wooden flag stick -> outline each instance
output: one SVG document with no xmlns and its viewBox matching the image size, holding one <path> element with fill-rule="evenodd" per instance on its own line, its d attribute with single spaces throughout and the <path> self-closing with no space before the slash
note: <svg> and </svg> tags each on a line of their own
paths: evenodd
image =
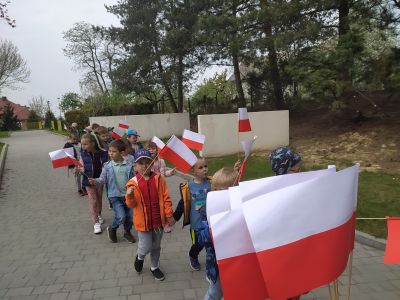
<svg viewBox="0 0 400 300">
<path fill-rule="evenodd" d="M 363 218 L 356 218 L 356 220 L 385 220 L 388 218 L 370 218 L 367 217 Z"/>
<path fill-rule="evenodd" d="M 353 257 L 353 249 L 350 254 L 348 269 L 348 277 L 349 275 L 348 281 L 347 298 L 347 300 L 350 300 L 351 294 L 351 289 L 352 275 Z"/>
<path fill-rule="evenodd" d="M 329 292 L 330 300 L 335 300 L 334 295 L 333 288 L 331 283 L 328 284 Z"/>
<path fill-rule="evenodd" d="M 338 280 L 337 278 L 334 282 L 335 298 L 335 300 L 339 300 L 339 291 L 338 284 Z"/>
</svg>

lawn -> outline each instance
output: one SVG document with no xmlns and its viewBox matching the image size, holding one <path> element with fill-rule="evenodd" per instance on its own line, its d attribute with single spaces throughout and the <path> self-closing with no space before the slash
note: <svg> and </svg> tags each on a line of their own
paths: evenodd
<svg viewBox="0 0 400 300">
<path fill-rule="evenodd" d="M 48 129 L 49 131 L 63 135 L 68 137 L 69 136 L 69 132 L 64 130 L 62 131 Z"/>
<path fill-rule="evenodd" d="M 0 131 L 0 138 L 2 138 L 9 137 L 10 133 L 9 131 Z"/>
<path fill-rule="evenodd" d="M 0 143 L 0 154 L 4 145 L 4 143 Z"/>
<path fill-rule="evenodd" d="M 359 178 L 358 208 L 357 217 L 375 217 L 396 216 L 400 217 L 400 200 L 398 195 L 400 195 L 400 173 L 393 174 L 389 174 L 377 172 L 361 172 Z M 265 157 L 253 156 L 249 160 L 245 176 L 242 180 L 246 180 L 260 178 L 273 175 L 269 161 Z M 383 220 L 357 220 L 357 229 L 380 238 L 387 238 L 386 222 Z M 217 170 L 225 166 L 233 166 L 238 157 L 237 155 L 232 155 L 218 158 L 208 158 L 207 162 L 209 169 L 210 176 Z M 302 170 L 304 171 L 324 168 L 326 166 L 313 166 L 303 165 Z"/>
</svg>

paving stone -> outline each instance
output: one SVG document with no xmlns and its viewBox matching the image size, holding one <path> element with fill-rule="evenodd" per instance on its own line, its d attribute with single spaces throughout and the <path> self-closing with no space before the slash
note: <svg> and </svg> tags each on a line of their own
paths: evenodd
<svg viewBox="0 0 400 300">
<path fill-rule="evenodd" d="M 99 298 L 110 297 L 119 296 L 120 291 L 120 287 L 112 287 L 114 288 L 110 288 L 96 289 L 95 291 L 94 298 Z"/>
<path fill-rule="evenodd" d="M 12 288 L 8 290 L 5 296 L 12 296 L 10 297 L 17 296 L 21 296 L 30 295 L 34 288 L 32 287 L 24 287 L 22 288 Z"/>
</svg>

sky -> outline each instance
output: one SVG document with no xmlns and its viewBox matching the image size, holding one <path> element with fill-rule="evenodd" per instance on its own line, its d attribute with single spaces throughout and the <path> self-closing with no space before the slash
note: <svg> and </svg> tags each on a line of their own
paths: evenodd
<svg viewBox="0 0 400 300">
<path fill-rule="evenodd" d="M 16 19 L 16 27 L 12 28 L 4 20 L 0 20 L 0 39 L 7 39 L 17 46 L 21 55 L 26 61 L 31 71 L 30 82 L 26 84 L 20 84 L 18 90 L 3 89 L 0 96 L 5 96 L 11 101 L 23 105 L 28 105 L 32 98 L 42 97 L 50 102 L 51 108 L 58 116 L 59 113 L 59 102 L 63 94 L 70 92 L 80 93 L 79 83 L 82 73 L 73 69 L 74 65 L 72 61 L 64 56 L 62 49 L 67 45 L 62 37 L 64 32 L 71 28 L 74 23 L 82 21 L 95 25 L 110 26 L 108 25 L 120 26 L 117 16 L 107 13 L 104 4 L 110 5 L 117 4 L 118 0 L 12 0 L 8 7 L 8 13 L 11 19 Z M 199 77 L 195 84 L 202 82 L 203 78 L 211 77 L 216 71 L 221 71 L 221 67 L 214 67 L 207 70 L 204 75 Z"/>
<path fill-rule="evenodd" d="M 19 84 L 20 90 L 3 89 L 0 96 L 6 96 L 9 100 L 22 105 L 27 105 L 33 97 L 43 96 L 46 101 L 50 101 L 52 110 L 58 113 L 58 102 L 62 95 L 68 92 L 76 92 L 80 94 L 79 81 L 82 74 L 73 70 L 74 65 L 71 60 L 65 57 L 62 50 L 66 44 L 62 38 L 63 33 L 72 27 L 74 23 L 84 21 L 96 25 L 119 25 L 119 21 L 114 15 L 107 13 L 104 5 L 116 4 L 118 0 L 12 0 L 8 7 L 8 13 L 11 18 L 16 20 L 16 27 L 12 28 L 4 20 L 0 20 L 0 39 L 7 39 L 17 46 L 21 55 L 26 61 L 31 71 L 30 82 L 26 84 Z"/>
</svg>

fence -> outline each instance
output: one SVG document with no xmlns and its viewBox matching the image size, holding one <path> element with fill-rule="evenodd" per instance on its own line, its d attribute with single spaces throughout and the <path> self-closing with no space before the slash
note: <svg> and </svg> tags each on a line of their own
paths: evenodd
<svg viewBox="0 0 400 300">
<path fill-rule="evenodd" d="M 280 111 L 271 111 L 253 112 L 249 113 L 249 117 L 251 124 L 252 132 L 238 134 L 238 113 L 230 114 L 198 115 L 198 132 L 204 134 L 206 138 L 205 144 L 202 153 L 203 156 L 219 156 L 241 152 L 243 151 L 239 141 L 251 138 L 255 135 L 258 137 L 253 148 L 255 150 L 263 150 L 272 149 L 278 146 L 289 145 L 289 111 L 284 110 Z"/>
</svg>

